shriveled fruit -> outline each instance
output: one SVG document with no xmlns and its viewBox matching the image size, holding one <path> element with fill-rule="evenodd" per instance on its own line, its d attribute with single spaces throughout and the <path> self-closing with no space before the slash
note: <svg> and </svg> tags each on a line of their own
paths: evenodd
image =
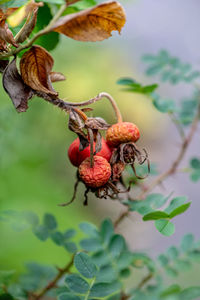
<svg viewBox="0 0 200 300">
<path fill-rule="evenodd" d="M 68 156 L 70 160 L 70 161 L 74 166 L 78 167 L 86 158 L 90 157 L 90 146 L 86 147 L 85 149 L 81 151 L 79 150 L 80 142 L 79 138 L 76 138 L 71 144 L 68 150 Z M 110 160 L 112 152 L 111 150 L 104 139 L 103 137 L 101 140 L 102 146 L 101 150 L 95 155 L 100 156 L 104 158 L 108 161 Z M 96 145 L 95 141 L 93 145 L 93 146 L 95 150 L 95 143 Z"/>
<path fill-rule="evenodd" d="M 94 156 L 94 163 L 92 168 L 90 165 L 90 158 L 86 158 L 81 164 L 79 167 L 79 175 L 81 179 L 88 187 L 97 188 L 102 186 L 106 184 L 108 181 L 111 175 L 111 167 L 107 160 L 104 158 L 100 156 Z"/>
<path fill-rule="evenodd" d="M 140 137 L 140 133 L 138 128 L 135 124 L 128 122 L 121 122 L 113 125 L 109 128 L 108 129 L 106 135 L 106 140 L 109 146 L 113 147 L 117 147 L 119 144 L 123 143 L 132 142 L 136 142 Z"/>
</svg>

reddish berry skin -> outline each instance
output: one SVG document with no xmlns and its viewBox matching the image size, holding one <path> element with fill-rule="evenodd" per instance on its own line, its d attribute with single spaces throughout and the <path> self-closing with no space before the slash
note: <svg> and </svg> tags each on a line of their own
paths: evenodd
<svg viewBox="0 0 200 300">
<path fill-rule="evenodd" d="M 111 147 L 116 147 L 120 144 L 123 143 L 132 142 L 136 142 L 140 137 L 140 133 L 138 128 L 135 124 L 128 122 L 121 122 L 113 125 L 107 130 L 106 137 L 107 144 Z"/>
<path fill-rule="evenodd" d="M 79 138 L 76 138 L 72 143 L 69 148 L 68 151 L 68 156 L 70 160 L 70 161 L 74 166 L 78 167 L 86 158 L 90 157 L 90 145 L 87 147 L 82 151 L 79 150 L 79 147 L 80 143 Z M 112 152 L 111 150 L 104 139 L 103 137 L 101 141 L 102 143 L 102 147 L 101 151 L 96 154 L 97 156 L 101 156 L 105 158 L 108 162 L 110 160 Z M 93 145 L 94 149 L 95 149 L 95 141 Z"/>
<path fill-rule="evenodd" d="M 100 187 L 107 183 L 111 175 L 111 167 L 107 160 L 104 158 L 100 156 L 94 156 L 94 164 L 92 168 L 90 166 L 90 158 L 86 158 L 81 164 L 79 167 L 79 173 L 80 177 L 85 184 L 89 187 L 96 188 Z"/>
</svg>

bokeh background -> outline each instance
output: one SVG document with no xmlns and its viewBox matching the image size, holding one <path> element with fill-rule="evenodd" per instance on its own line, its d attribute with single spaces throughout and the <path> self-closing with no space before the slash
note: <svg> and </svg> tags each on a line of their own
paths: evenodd
<svg viewBox="0 0 200 300">
<path fill-rule="evenodd" d="M 198 0 L 163 0 L 159 1 L 151 0 L 122 1 L 127 13 L 127 22 L 120 36 L 114 33 L 112 38 L 103 42 L 95 43 L 82 43 L 63 37 L 61 43 L 52 53 L 55 60 L 54 70 L 62 72 L 67 76 L 66 82 L 55 83 L 55 87 L 61 97 L 71 101 L 88 100 L 103 91 L 110 93 L 116 100 L 121 110 L 124 120 L 135 122 L 140 128 L 142 134 L 139 145 L 148 149 L 151 161 L 158 163 L 159 171 L 165 170 L 178 150 L 180 140 L 167 115 L 161 114 L 153 108 L 148 98 L 137 94 L 123 92 L 116 82 L 120 77 L 131 77 L 145 84 L 157 82 L 157 78 L 147 78 L 144 74 L 145 67 L 140 57 L 147 53 L 156 54 L 161 48 L 166 49 L 173 55 L 194 65 L 196 70 L 200 68 L 199 35 L 199 14 L 200 4 Z M 28 112 L 17 114 L 4 90 L 0 86 L 0 210 L 31 210 L 42 216 L 45 212 L 54 213 L 58 220 L 61 228 L 77 228 L 81 221 L 92 221 L 98 225 L 103 218 L 109 217 L 114 220 L 123 209 L 121 205 L 114 201 L 96 199 L 90 194 L 89 207 L 82 206 L 84 187 L 80 186 L 77 199 L 71 206 L 63 208 L 56 205 L 71 199 L 76 170 L 70 164 L 67 157 L 67 148 L 76 136 L 68 130 L 67 125 L 68 118 L 66 114 L 42 100 L 34 98 L 30 103 Z M 199 195 L 200 187 L 199 183 L 191 183 L 187 174 L 177 174 L 165 182 L 163 188 L 155 190 L 168 194 L 173 191 L 175 195 L 187 195 L 192 202 L 191 209 L 175 219 L 176 231 L 172 237 L 165 237 L 156 231 L 152 222 L 142 222 L 140 216 L 134 214 L 119 227 L 119 231 L 124 233 L 132 250 L 146 251 L 151 255 L 156 256 L 170 245 L 179 243 L 183 233 L 192 232 L 199 239 Z M 0 223 L 0 268 L 5 269 L 15 269 L 19 271 L 23 270 L 25 261 L 34 261 L 62 266 L 67 259 L 67 253 L 61 248 L 57 247 L 50 241 L 43 243 L 37 240 L 29 231 L 21 232 L 15 232 L 6 224 Z M 183 84 L 172 86 L 163 83 L 159 89 L 161 96 L 178 100 L 191 95 L 191 88 Z M 93 105 L 95 116 L 101 116 L 111 123 L 115 123 L 115 118 L 107 99 Z M 199 155 L 200 148 L 199 135 L 199 130 L 182 163 L 182 167 L 188 166 L 188 161 L 192 156 Z M 182 276 L 181 281 L 196 284 L 200 283 L 195 273 L 200 271 L 196 267 L 191 271 L 186 273 Z M 136 273 L 136 281 L 142 275 Z"/>
</svg>

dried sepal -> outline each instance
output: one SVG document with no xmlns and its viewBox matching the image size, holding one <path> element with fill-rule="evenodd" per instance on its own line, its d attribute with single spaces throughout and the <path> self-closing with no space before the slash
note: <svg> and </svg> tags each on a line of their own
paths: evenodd
<svg viewBox="0 0 200 300">
<path fill-rule="evenodd" d="M 8 27 L 8 25 L 3 21 L 1 22 L 0 23 L 0 40 L 1 40 L 12 45 L 17 48 L 19 45 L 17 44 L 11 31 Z M 4 47 L 5 49 L 5 45 L 4 43 Z"/>
<path fill-rule="evenodd" d="M 59 19 L 53 27 L 52 30 L 63 34 L 69 37 L 79 41 L 90 41 L 92 42 L 101 41 L 110 37 L 112 31 L 116 30 L 120 33 L 121 30 L 125 23 L 126 19 L 125 12 L 122 6 L 116 1 L 112 1 L 96 5 L 92 8 L 87 9 L 73 14 L 67 15 Z"/>
<path fill-rule="evenodd" d="M 25 83 L 33 89 L 40 92 L 44 92 L 45 93 L 54 96 L 58 96 L 57 92 L 53 89 L 51 82 L 50 75 L 54 62 L 52 57 L 43 47 L 39 46 L 32 46 L 31 49 L 26 52 L 25 52 L 20 61 L 20 69 L 22 77 Z"/>
<path fill-rule="evenodd" d="M 33 30 L 36 24 L 37 20 L 37 16 L 38 8 L 36 8 L 33 10 L 32 17 L 31 15 L 30 19 L 23 28 L 21 32 L 20 31 L 20 35 L 16 38 L 16 42 L 21 43 L 22 43 L 29 37 Z"/>
<path fill-rule="evenodd" d="M 80 142 L 79 151 L 84 150 L 87 146 L 88 148 L 89 142 L 87 136 L 83 130 L 84 124 L 80 117 L 77 113 L 72 110 L 74 109 L 72 109 L 69 114 L 69 121 L 68 125 L 69 129 L 77 134 L 79 138 Z"/>
<path fill-rule="evenodd" d="M 27 110 L 28 106 L 28 100 L 32 97 L 34 93 L 31 88 L 26 85 L 23 81 L 22 78 L 17 69 L 16 63 L 16 59 L 13 59 L 13 60 L 6 68 L 3 74 L 3 85 L 6 92 L 7 92 L 11 99 L 15 107 L 18 112 L 24 112 Z"/>
<path fill-rule="evenodd" d="M 87 120 L 85 122 L 85 128 L 91 128 L 93 130 L 107 130 L 110 126 L 104 119 L 99 117 L 94 118 L 90 117 L 92 118 L 87 118 Z"/>
<path fill-rule="evenodd" d="M 66 77 L 60 72 L 51 72 L 50 74 L 50 78 L 51 82 L 55 82 L 62 81 L 66 80 Z"/>
</svg>

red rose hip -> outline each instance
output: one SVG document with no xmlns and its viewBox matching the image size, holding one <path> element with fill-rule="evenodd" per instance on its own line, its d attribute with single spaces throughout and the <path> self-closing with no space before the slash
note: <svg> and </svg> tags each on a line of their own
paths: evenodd
<svg viewBox="0 0 200 300">
<path fill-rule="evenodd" d="M 71 144 L 68 150 L 68 156 L 70 160 L 70 161 L 74 166 L 78 167 L 86 158 L 90 157 L 90 145 L 83 150 L 81 152 L 79 149 L 80 142 L 79 138 L 76 138 Z M 102 145 L 102 147 L 100 151 L 95 155 L 100 156 L 101 156 L 105 158 L 108 162 L 110 160 L 112 152 L 111 150 L 104 139 L 104 138 L 101 139 Z M 93 145 L 93 146 L 95 150 L 95 143 L 96 145 L 95 141 Z"/>
<path fill-rule="evenodd" d="M 107 144 L 112 147 L 116 147 L 120 144 L 123 143 L 132 142 L 136 142 L 140 137 L 140 133 L 138 128 L 135 124 L 128 122 L 120 122 L 113 125 L 107 130 L 106 137 Z"/>
<path fill-rule="evenodd" d="M 111 167 L 107 160 L 104 158 L 100 156 L 94 156 L 94 162 L 93 167 L 90 167 L 90 158 L 86 158 L 81 164 L 79 167 L 79 175 L 81 179 L 88 187 L 97 188 L 102 186 L 106 184 L 109 179 L 111 175 Z"/>
</svg>

